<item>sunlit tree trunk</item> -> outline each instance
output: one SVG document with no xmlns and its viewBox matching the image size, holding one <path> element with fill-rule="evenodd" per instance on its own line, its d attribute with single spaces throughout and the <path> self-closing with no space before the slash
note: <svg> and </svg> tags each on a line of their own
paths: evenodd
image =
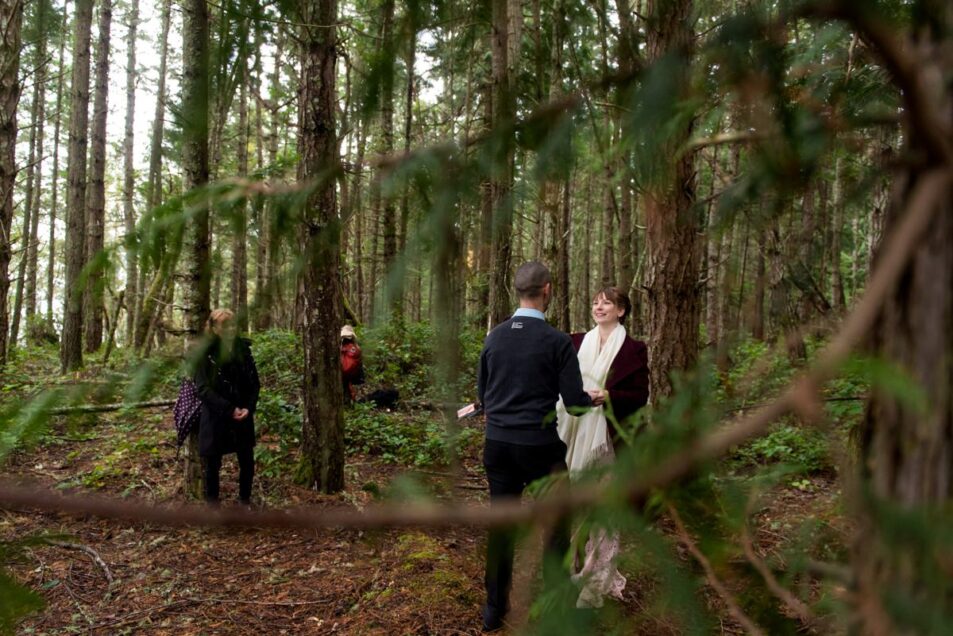
<svg viewBox="0 0 953 636">
<path fill-rule="evenodd" d="M 695 192 L 694 153 L 679 151 L 691 134 L 692 125 L 690 121 L 671 133 L 666 145 L 671 150 L 663 155 L 671 160 L 657 180 L 647 185 L 644 199 L 645 203 L 648 262 L 648 319 L 651 393 L 656 398 L 668 396 L 672 390 L 671 375 L 673 371 L 691 369 L 697 361 L 700 306 L 698 278 L 699 268 L 699 222 L 694 208 Z M 683 66 L 681 85 L 688 86 L 688 65 L 694 41 L 691 0 L 652 0 L 647 4 L 651 27 L 648 33 L 646 45 L 648 59 L 655 61 L 667 55 L 678 56 Z"/>
<path fill-rule="evenodd" d="M 21 33 L 23 5 L 19 0 L 0 0 L 0 367 L 4 367 L 7 361 L 8 345 L 7 341 L 8 323 L 7 297 L 9 288 L 8 270 L 11 256 L 10 240 L 13 216 L 13 193 L 16 175 L 15 154 L 17 132 L 16 109 L 20 93 L 19 72 L 21 49 Z"/>
<path fill-rule="evenodd" d="M 340 308 L 339 269 L 340 220 L 337 212 L 334 179 L 326 179 L 309 197 L 302 212 L 303 220 L 300 245 L 305 261 L 301 276 L 299 304 L 304 353 L 302 457 L 299 476 L 304 483 L 325 492 L 337 492 L 344 488 L 344 431 L 342 405 L 343 398 L 339 351 Z M 319 177 L 338 163 L 334 121 L 336 52 L 335 18 L 337 14 L 335 0 L 306 0 L 303 5 L 301 29 L 301 73 L 299 93 L 299 156 L 298 179 L 302 184 Z"/>
<path fill-rule="evenodd" d="M 63 371 L 72 371 L 82 366 L 83 295 L 78 281 L 85 262 L 87 161 L 89 110 L 90 49 L 93 0 L 76 0 L 72 65 L 68 159 L 67 229 L 65 255 L 66 261 L 66 272 L 64 292 L 64 315 L 61 345 L 61 363 Z"/>
<path fill-rule="evenodd" d="M 112 16 L 112 0 L 102 0 L 99 8 L 98 35 L 95 66 L 95 92 L 90 143 L 90 172 L 87 193 L 87 221 L 86 262 L 93 262 L 104 247 L 105 209 L 106 128 L 108 112 L 108 89 L 110 46 L 110 35 Z M 102 343 L 104 306 L 102 293 L 103 279 L 102 268 L 96 267 L 90 272 L 84 294 L 85 336 L 86 352 L 90 353 L 96 351 Z"/>
</svg>

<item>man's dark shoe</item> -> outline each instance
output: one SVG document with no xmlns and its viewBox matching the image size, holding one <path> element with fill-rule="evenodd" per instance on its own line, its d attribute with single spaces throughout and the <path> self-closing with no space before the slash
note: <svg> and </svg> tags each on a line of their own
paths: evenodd
<svg viewBox="0 0 953 636">
<path fill-rule="evenodd" d="M 502 618 L 495 611 L 490 609 L 488 606 L 484 606 L 482 612 L 483 619 L 482 628 L 482 633 L 491 633 L 499 631 L 503 629 L 504 625 Z"/>
</svg>

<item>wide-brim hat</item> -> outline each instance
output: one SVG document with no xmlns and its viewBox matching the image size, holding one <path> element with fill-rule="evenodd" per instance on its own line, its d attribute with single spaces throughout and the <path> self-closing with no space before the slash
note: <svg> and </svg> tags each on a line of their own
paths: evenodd
<svg viewBox="0 0 953 636">
<path fill-rule="evenodd" d="M 341 328 L 340 335 L 341 338 L 350 338 L 354 339 L 356 336 L 354 329 L 349 325 L 345 325 Z"/>
</svg>

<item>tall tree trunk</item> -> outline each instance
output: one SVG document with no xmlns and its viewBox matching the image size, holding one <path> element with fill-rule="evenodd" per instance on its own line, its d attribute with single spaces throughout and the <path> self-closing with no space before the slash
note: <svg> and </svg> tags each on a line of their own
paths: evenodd
<svg viewBox="0 0 953 636">
<path fill-rule="evenodd" d="M 160 31 L 160 59 L 158 75 L 156 107 L 152 125 L 150 145 L 150 155 L 146 199 L 147 206 L 151 211 L 160 205 L 162 198 L 162 167 L 164 130 L 167 94 L 166 88 L 167 78 L 169 39 L 171 20 L 171 0 L 164 0 L 163 4 Z M 152 320 L 152 312 L 156 310 L 156 299 L 145 297 L 147 269 L 144 263 L 140 263 L 137 284 L 137 288 L 142 291 L 135 300 L 134 321 L 136 325 L 134 340 L 135 348 L 140 351 L 145 343 L 145 339 Z"/>
<path fill-rule="evenodd" d="M 415 76 L 415 69 L 417 34 L 415 32 L 410 34 L 405 59 L 406 74 L 404 131 L 404 141 L 403 150 L 406 155 L 410 152 L 412 137 Z M 403 256 L 406 262 L 410 261 L 406 251 L 408 224 L 410 213 L 410 185 L 406 184 L 403 189 L 400 207 L 400 213 L 398 233 L 398 250 Z M 402 294 L 398 292 L 394 307 L 400 308 Z M 404 275 L 399 284 L 399 289 L 404 288 Z"/>
<path fill-rule="evenodd" d="M 862 516 L 853 557 L 858 615 L 864 634 L 922 633 L 942 623 L 916 622 L 905 608 L 924 608 L 932 618 L 950 609 L 953 594 L 941 563 L 945 557 L 942 522 L 928 529 L 947 513 L 953 492 L 953 339 L 953 235 L 953 187 L 950 180 L 950 156 L 931 152 L 931 141 L 909 128 L 904 135 L 907 142 L 905 157 L 917 158 L 895 182 L 884 228 L 885 240 L 898 230 L 919 192 L 934 190 L 935 195 L 920 203 L 932 206 L 932 219 L 915 243 L 912 254 L 876 318 L 869 349 L 874 358 L 903 371 L 919 390 L 920 399 L 912 404 L 909 393 L 883 386 L 872 389 L 862 428 L 859 466 L 863 483 Z M 953 88 L 940 80 L 953 72 L 949 56 L 943 56 L 953 24 L 953 13 L 947 3 L 922 3 L 921 23 L 912 25 L 913 38 L 899 44 L 916 57 L 914 85 L 927 88 L 922 108 L 935 112 L 938 125 L 925 133 L 947 142 L 953 135 Z M 921 532 L 898 533 L 895 529 L 901 521 L 907 527 L 924 526 Z M 934 571 L 938 577 L 935 587 L 931 578 Z"/>
<path fill-rule="evenodd" d="M 32 102 L 29 141 L 27 159 L 26 182 L 21 229 L 20 252 L 20 258 L 18 263 L 13 308 L 11 320 L 9 347 L 15 347 L 19 339 L 23 302 L 27 255 L 31 223 L 34 176 L 37 158 L 36 148 L 37 116 L 36 101 L 39 93 L 35 89 Z M 38 84 L 34 84 L 34 88 L 38 88 Z"/>
<path fill-rule="evenodd" d="M 248 297 L 247 274 L 247 221 L 248 205 L 243 198 L 238 207 L 232 246 L 232 264 L 230 284 L 231 301 L 235 311 L 239 329 L 243 333 L 248 331 Z M 248 84 L 250 76 L 246 58 L 237 62 L 242 65 L 239 101 L 239 117 L 236 154 L 237 160 L 238 176 L 245 179 L 248 175 L 248 147 L 250 134 L 248 116 Z"/>
<path fill-rule="evenodd" d="M 15 155 L 17 131 L 16 112 L 21 89 L 19 78 L 21 28 L 22 24 L 23 5 L 20 0 L 0 0 L 0 368 L 6 365 L 8 350 L 7 342 L 8 324 L 7 298 L 9 287 L 8 270 L 11 258 L 10 240 L 13 216 L 13 194 L 16 174 Z"/>
<path fill-rule="evenodd" d="M 127 238 L 135 233 L 136 217 L 134 205 L 135 188 L 134 147 L 135 91 L 137 78 L 136 59 L 136 51 L 139 17 L 139 0 L 131 0 L 127 15 L 126 100 L 125 129 L 123 144 L 124 166 L 123 193 L 123 209 L 124 227 Z M 138 293 L 138 255 L 134 246 L 127 246 L 125 257 L 125 287 L 123 298 L 126 308 L 125 343 L 132 343 L 134 332 L 134 310 Z"/>
<path fill-rule="evenodd" d="M 67 229 L 65 254 L 66 260 L 66 273 L 64 291 L 64 315 L 61 345 L 61 363 L 63 371 L 72 371 L 82 366 L 83 295 L 80 286 L 80 274 L 85 264 L 87 160 L 89 112 L 90 49 L 93 0 L 76 0 L 70 108 L 68 164 Z"/>
<path fill-rule="evenodd" d="M 267 202 L 262 211 L 262 240 L 264 251 L 264 270 L 262 274 L 256 302 L 256 327 L 261 330 L 267 329 L 274 325 L 273 311 L 276 306 L 275 301 L 280 294 L 278 271 L 278 256 L 277 243 L 271 232 L 271 220 L 274 208 L 272 202 Z M 274 64 L 269 79 L 268 101 L 269 115 L 269 128 L 266 141 L 269 165 L 274 167 L 278 157 L 278 138 L 281 131 L 280 116 L 281 67 L 284 50 L 284 30 L 280 25 L 276 26 Z M 270 176 L 269 181 L 274 182 L 275 178 Z"/>
<path fill-rule="evenodd" d="M 479 327 L 488 330 L 494 326 L 491 316 L 491 258 L 493 242 L 494 214 L 493 181 L 489 176 L 481 181 L 479 244 L 477 254 L 475 324 Z M 493 94 L 491 85 L 487 84 L 483 93 L 483 128 L 489 134 L 493 126 Z"/>
<path fill-rule="evenodd" d="M 508 37 L 511 26 L 508 0 L 491 0 L 491 50 L 493 129 L 499 136 L 499 143 L 492 161 L 490 185 L 492 200 L 492 261 L 493 265 L 490 288 L 490 326 L 495 325 L 505 320 L 512 312 L 511 270 L 512 230 L 513 207 L 512 194 L 514 147 L 512 129 L 515 115 L 515 100 L 511 77 L 509 70 L 518 61 L 509 59 L 510 46 Z M 518 52 L 518 48 L 513 44 L 513 50 Z"/>
<path fill-rule="evenodd" d="M 63 92 L 65 81 L 64 62 L 68 14 L 68 1 L 64 4 L 60 43 L 58 57 L 58 73 L 53 142 L 53 173 L 52 178 L 49 229 L 49 246 L 47 266 L 46 319 L 48 327 L 52 332 L 53 326 L 53 301 L 55 290 L 56 238 L 56 222 L 58 211 L 59 198 L 60 148 L 60 131 L 62 119 Z"/>
<path fill-rule="evenodd" d="M 557 308 L 556 324 L 559 329 L 567 333 L 571 331 L 570 304 L 570 273 L 569 258 L 571 239 L 571 193 L 572 173 L 570 172 L 563 181 L 563 187 L 561 211 L 558 227 L 558 237 L 556 259 L 557 278 L 560 283 L 556 291 Z"/>
<path fill-rule="evenodd" d="M 397 255 L 397 214 L 393 195 L 381 192 L 381 216 L 383 273 L 385 296 L 394 312 L 399 314 L 402 300 L 403 275 L 396 288 L 390 288 L 390 279 Z M 381 152 L 386 156 L 392 155 L 394 150 L 394 72 L 384 72 L 381 84 Z M 384 46 L 396 50 L 393 31 L 395 0 L 383 0 L 381 38 Z M 384 175 L 379 173 L 378 177 L 379 187 Z"/>
<path fill-rule="evenodd" d="M 256 331 L 263 330 L 261 301 L 268 282 L 267 244 L 268 226 L 264 197 L 257 196 L 253 204 L 253 219 L 257 232 L 255 251 L 255 294 L 252 313 L 254 318 L 253 324 Z M 262 85 L 262 61 L 261 50 L 263 43 L 260 29 L 258 32 L 256 40 L 255 62 L 252 87 L 255 103 L 255 142 L 257 179 L 264 179 L 265 162 L 264 153 L 265 134 L 264 129 Z"/>
<path fill-rule="evenodd" d="M 185 0 L 183 4 L 182 137 L 182 162 L 185 192 L 190 192 L 205 187 L 209 180 L 209 20 L 207 0 Z M 209 314 L 210 306 L 209 215 L 202 198 L 191 198 L 190 202 L 197 210 L 187 224 L 184 243 L 185 270 L 184 301 L 186 331 L 196 342 L 203 331 L 203 326 Z M 200 497 L 203 489 L 201 465 L 197 451 L 197 433 L 192 433 L 189 440 L 188 455 L 185 464 L 185 480 L 187 491 L 194 497 Z"/>
<path fill-rule="evenodd" d="M 636 263 L 633 258 L 635 251 L 634 247 L 635 235 L 633 224 L 633 193 L 627 153 L 623 153 L 618 162 L 617 171 L 622 176 L 621 183 L 618 238 L 616 248 L 618 270 L 619 274 L 617 283 L 621 290 L 631 295 L 631 288 L 633 281 Z M 632 326 L 632 321 L 626 321 Z"/>
<path fill-rule="evenodd" d="M 112 0 L 100 0 L 98 28 L 99 32 L 95 66 L 95 88 L 90 153 L 90 173 L 87 194 L 87 231 L 86 262 L 93 262 L 104 247 L 105 203 L 106 128 L 108 112 L 108 83 L 112 10 Z M 102 290 L 104 283 L 103 269 L 97 266 L 89 273 L 84 298 L 86 353 L 92 353 L 102 345 L 104 308 Z"/>
<path fill-rule="evenodd" d="M 34 174 L 32 202 L 29 198 L 25 203 L 32 206 L 30 217 L 31 221 L 26 246 L 25 297 L 25 306 L 28 330 L 36 313 L 37 303 L 38 239 L 39 220 L 42 185 L 42 169 L 45 147 L 47 68 L 46 37 L 42 29 L 36 44 L 38 66 L 35 75 L 34 108 L 37 112 L 36 119 L 36 164 Z M 37 23 L 44 26 L 47 20 L 46 3 L 42 1 L 37 8 Z"/>
<path fill-rule="evenodd" d="M 698 359 L 699 295 L 698 283 L 699 263 L 698 237 L 700 228 L 693 208 L 695 196 L 694 154 L 690 152 L 678 152 L 690 136 L 693 124 L 690 120 L 678 130 L 673 131 L 665 146 L 671 151 L 661 156 L 675 158 L 658 179 L 648 184 L 645 195 L 647 245 L 649 258 L 649 290 L 648 317 L 651 391 L 655 399 L 668 396 L 672 390 L 672 371 L 692 369 Z M 649 14 L 654 21 L 647 37 L 647 52 L 650 60 L 656 61 L 667 55 L 682 56 L 681 85 L 688 86 L 688 68 L 694 37 L 691 22 L 692 0 L 649 0 Z"/>
<path fill-rule="evenodd" d="M 765 340 L 765 314 L 764 307 L 767 278 L 766 273 L 766 260 L 765 256 L 767 248 L 765 228 L 761 227 L 758 231 L 757 240 L 757 257 L 756 272 L 752 299 L 749 328 L 754 339 L 761 341 Z"/>
<path fill-rule="evenodd" d="M 303 388 L 304 416 L 302 440 L 302 459 L 300 476 L 305 483 L 324 492 L 337 492 L 344 488 L 344 429 L 342 405 L 343 398 L 339 351 L 340 308 L 339 269 L 339 247 L 340 221 L 336 208 L 334 180 L 329 179 L 310 195 L 303 211 L 304 226 L 300 243 L 305 262 L 301 277 L 299 302 L 305 365 Z M 301 26 L 301 74 L 299 100 L 299 154 L 298 181 L 304 183 L 316 178 L 329 168 L 338 164 L 334 117 L 336 53 L 336 0 L 306 0 L 303 4 L 302 22 L 309 26 Z"/>
<path fill-rule="evenodd" d="M 354 293 L 353 298 L 357 315 L 361 321 L 366 320 L 367 310 L 365 301 L 364 260 L 363 248 L 365 212 L 362 205 L 363 187 L 363 166 L 366 143 L 367 118 L 362 118 L 359 126 L 356 157 L 353 180 L 351 189 L 352 195 L 351 204 L 354 227 L 353 258 L 355 271 L 354 280 Z"/>
<path fill-rule="evenodd" d="M 587 331 L 590 323 L 589 313 L 590 299 L 593 292 L 591 283 L 592 231 L 593 222 L 592 201 L 592 185 L 593 177 L 589 176 L 586 183 L 586 214 L 583 221 L 584 229 L 582 262 L 579 295 L 575 303 L 578 308 L 577 327 Z"/>
<path fill-rule="evenodd" d="M 705 251 L 706 260 L 705 265 L 705 321 L 707 337 L 707 345 L 712 348 L 716 348 L 720 340 L 719 328 L 720 324 L 718 319 L 721 299 L 718 284 L 722 258 L 721 250 L 723 229 L 716 227 L 715 208 L 714 203 L 718 169 L 718 147 L 713 148 L 711 164 L 711 180 L 708 194 Z"/>
</svg>

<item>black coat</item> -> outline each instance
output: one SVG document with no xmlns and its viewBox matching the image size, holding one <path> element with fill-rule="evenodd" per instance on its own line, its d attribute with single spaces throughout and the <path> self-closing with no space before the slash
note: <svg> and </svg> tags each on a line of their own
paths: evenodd
<svg viewBox="0 0 953 636">
<path fill-rule="evenodd" d="M 194 373 L 194 380 L 201 403 L 199 429 L 199 454 L 204 457 L 222 455 L 253 447 L 255 443 L 254 414 L 257 406 L 260 385 L 257 370 L 252 356 L 249 339 L 236 338 L 231 353 L 227 354 L 220 338 L 213 336 L 204 354 L 197 360 Z M 232 417 L 235 408 L 248 408 L 249 416 L 239 422 Z"/>
</svg>

